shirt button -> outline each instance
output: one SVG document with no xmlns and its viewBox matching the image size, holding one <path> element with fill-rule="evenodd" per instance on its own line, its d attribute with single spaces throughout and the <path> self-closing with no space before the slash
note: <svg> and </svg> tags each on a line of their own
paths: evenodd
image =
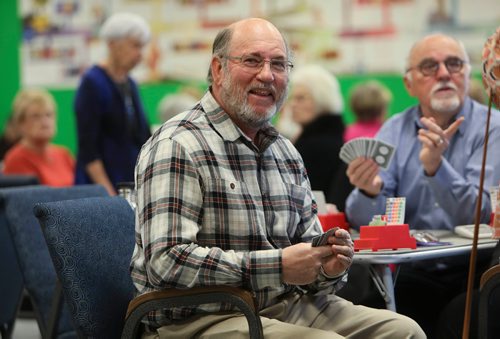
<svg viewBox="0 0 500 339">
<path fill-rule="evenodd" d="M 436 201 L 434 205 L 437 209 L 439 206 L 439 205 Z"/>
<path fill-rule="evenodd" d="M 230 183 L 230 188 L 233 189 L 235 188 L 235 184 L 234 183 Z"/>
</svg>

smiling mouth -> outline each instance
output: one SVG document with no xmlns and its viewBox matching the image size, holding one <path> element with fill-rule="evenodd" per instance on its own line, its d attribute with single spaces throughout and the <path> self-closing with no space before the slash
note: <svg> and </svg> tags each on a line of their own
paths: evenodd
<svg viewBox="0 0 500 339">
<path fill-rule="evenodd" d="M 273 99 L 274 99 L 274 94 L 272 90 L 270 89 L 258 88 L 254 88 L 249 91 L 250 95 L 251 94 L 262 97 L 269 97 Z"/>
</svg>

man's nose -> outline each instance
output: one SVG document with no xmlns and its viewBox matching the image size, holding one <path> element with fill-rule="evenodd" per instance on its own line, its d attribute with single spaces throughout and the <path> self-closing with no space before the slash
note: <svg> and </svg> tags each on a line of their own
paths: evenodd
<svg viewBox="0 0 500 339">
<path fill-rule="evenodd" d="M 446 78 L 450 78 L 451 76 L 451 75 L 444 62 L 440 62 L 436 73 L 436 77 L 440 78 L 438 79 Z"/>
<path fill-rule="evenodd" d="M 271 67 L 271 63 L 268 61 L 264 61 L 263 65 L 259 72 L 258 72 L 257 76 L 259 80 L 267 82 L 271 82 L 274 81 L 274 74 L 272 71 Z"/>
</svg>

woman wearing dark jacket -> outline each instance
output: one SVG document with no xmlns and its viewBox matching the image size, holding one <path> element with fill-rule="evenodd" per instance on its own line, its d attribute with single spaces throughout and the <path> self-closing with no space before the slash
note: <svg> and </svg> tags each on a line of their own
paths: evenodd
<svg viewBox="0 0 500 339">
<path fill-rule="evenodd" d="M 301 126 L 302 130 L 295 142 L 296 147 L 302 156 L 313 190 L 319 190 L 324 192 L 327 202 L 335 204 L 340 211 L 344 210 L 345 201 L 352 188 L 345 173 L 346 167 L 339 157 L 339 153 L 343 143 L 343 137 L 345 126 L 342 119 L 343 101 L 337 79 L 327 70 L 317 65 L 309 65 L 295 71 L 291 76 L 291 99 L 290 106 L 293 120 Z"/>
</svg>

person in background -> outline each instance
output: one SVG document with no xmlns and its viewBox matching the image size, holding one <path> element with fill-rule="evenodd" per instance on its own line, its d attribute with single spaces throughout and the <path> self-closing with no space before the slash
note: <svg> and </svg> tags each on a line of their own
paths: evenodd
<svg viewBox="0 0 500 339">
<path fill-rule="evenodd" d="M 406 197 L 405 221 L 411 229 L 446 230 L 453 231 L 455 226 L 474 223 L 475 211 L 482 159 L 487 108 L 468 97 L 470 74 L 469 58 L 462 43 L 449 36 L 441 34 L 432 34 L 421 39 L 410 50 L 404 80 L 407 92 L 418 99 L 418 104 L 388 119 L 375 137 L 396 146 L 393 159 L 387 170 L 381 170 L 373 160 L 360 157 L 350 163 L 346 172 L 350 180 L 356 187 L 347 199 L 346 212 L 351 226 L 357 228 L 362 225 L 368 225 L 373 215 L 385 214 L 386 197 Z M 465 290 L 469 260 L 463 256 L 420 261 L 410 264 L 401 265 L 395 290 L 397 310 L 415 319 L 424 329 L 429 337 L 433 335 L 439 311 L 455 296 Z M 490 202 L 488 188 L 500 180 L 500 157 L 490 154 L 487 158 L 480 221 L 487 224 L 490 217 Z M 490 153 L 500 147 L 500 113 L 495 110 L 491 116 L 489 146 Z M 482 253 L 484 258 L 478 255 L 478 275 L 486 267 L 490 253 Z"/>
<path fill-rule="evenodd" d="M 22 175 L 31 175 L 37 177 L 40 184 L 59 187 L 73 185 L 74 177 L 75 161 L 68 149 L 51 143 L 56 133 L 56 106 L 52 96 L 47 91 L 40 89 L 26 89 L 20 91 L 15 97 L 13 105 L 13 123 L 18 128 L 20 135 L 20 140 L 7 151 L 4 160 L 3 173 L 7 175 L 11 174 Z"/>
<path fill-rule="evenodd" d="M 107 56 L 102 62 L 91 67 L 83 76 L 75 96 L 74 107 L 76 113 L 78 141 L 76 184 L 98 183 L 104 186 L 110 195 L 116 195 L 117 183 L 133 181 L 134 168 L 139 150 L 150 135 L 150 131 L 140 98 L 136 83 L 128 74 L 141 61 L 143 49 L 150 38 L 150 30 L 144 19 L 134 14 L 126 13 L 118 13 L 109 17 L 100 29 L 100 36 L 106 42 Z"/>
<path fill-rule="evenodd" d="M 6 122 L 3 133 L 0 137 L 0 160 L 3 165 L 3 160 L 8 150 L 19 141 L 21 137 L 19 129 L 14 123 L 13 114 L 11 113 Z"/>
<path fill-rule="evenodd" d="M 355 123 L 347 126 L 344 135 L 344 143 L 356 138 L 363 137 L 374 137 L 381 127 L 385 119 L 388 112 L 388 107 L 392 99 L 391 93 L 384 85 L 377 81 L 373 80 L 369 80 L 355 86 L 350 95 L 350 107 L 356 119 Z"/>
<path fill-rule="evenodd" d="M 339 153 L 343 144 L 344 124 L 342 118 L 344 104 L 338 81 L 329 71 L 318 65 L 306 65 L 292 72 L 290 80 L 291 91 L 289 105 L 293 120 L 300 125 L 302 130 L 294 144 L 302 157 L 313 190 L 324 191 L 327 202 L 336 205 L 339 210 L 343 211 L 346 199 L 352 188 L 345 174 L 346 169 L 345 164 L 339 159 Z"/>
<path fill-rule="evenodd" d="M 310 241 L 321 231 L 311 190 L 301 157 L 290 141 L 279 134 L 269 121 L 286 100 L 291 53 L 282 35 L 274 25 L 264 19 L 250 18 L 235 23 L 219 32 L 215 39 L 208 77 L 209 89 L 194 108 L 171 119 L 157 130 L 142 149 L 136 167 L 137 207 L 136 242 L 131 265 L 131 276 L 138 293 L 173 288 L 185 289 L 197 286 L 225 285 L 242 287 L 253 291 L 262 322 L 264 335 L 270 338 L 341 338 L 424 338 L 423 332 L 414 321 L 391 311 L 356 306 L 334 294 L 343 284 L 353 256 L 353 243 L 347 230 L 339 229 L 326 245 L 312 247 Z M 223 302 L 203 307 L 181 307 L 156 311 L 147 316 L 147 331 L 142 338 L 198 337 L 205 338 L 248 338 L 248 327 L 242 314 L 229 309 Z"/>
<path fill-rule="evenodd" d="M 193 107 L 199 99 L 192 91 L 178 91 L 180 92 L 168 94 L 163 97 L 159 103 L 157 107 L 157 112 L 160 124 L 153 127 L 153 131 L 159 128 L 162 124 L 170 119 L 176 115 L 184 111 Z"/>
</svg>

